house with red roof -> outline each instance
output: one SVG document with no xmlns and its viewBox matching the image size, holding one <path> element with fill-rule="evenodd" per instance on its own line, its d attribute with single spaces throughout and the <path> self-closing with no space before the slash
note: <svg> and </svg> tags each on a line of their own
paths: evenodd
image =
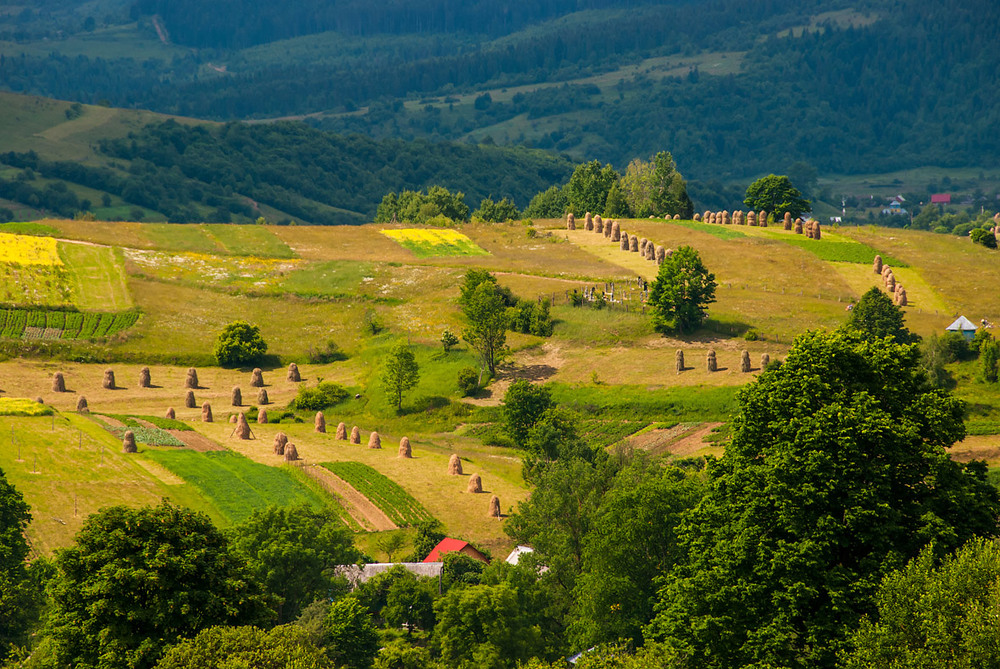
<svg viewBox="0 0 1000 669">
<path fill-rule="evenodd" d="M 489 563 L 488 558 L 466 541 L 446 537 L 440 541 L 423 561 L 425 563 L 442 561 L 444 553 L 458 552 L 485 563 Z"/>
<path fill-rule="evenodd" d="M 931 204 L 947 205 L 951 205 L 951 194 L 945 193 L 940 194 L 931 194 Z"/>
</svg>

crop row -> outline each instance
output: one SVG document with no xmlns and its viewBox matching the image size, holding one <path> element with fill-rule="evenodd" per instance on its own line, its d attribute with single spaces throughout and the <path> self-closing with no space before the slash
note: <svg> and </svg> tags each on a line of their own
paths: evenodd
<svg viewBox="0 0 1000 669">
<path fill-rule="evenodd" d="M 158 428 L 152 428 L 139 425 L 134 426 L 120 427 L 112 427 L 107 429 L 119 438 L 123 438 L 126 431 L 132 431 L 136 442 L 145 444 L 169 446 L 184 446 L 183 442 L 167 432 Z"/>
<path fill-rule="evenodd" d="M 592 446 L 598 448 L 604 448 L 620 441 L 648 426 L 650 422 L 640 421 L 611 420 L 607 421 L 589 420 L 582 423 L 581 430 L 581 437 Z"/>
<path fill-rule="evenodd" d="M 36 328 L 30 332 L 45 330 L 45 338 L 78 339 L 94 339 L 113 335 L 134 325 L 138 318 L 138 312 L 134 311 L 115 313 L 86 313 L 39 309 L 0 309 L 0 339 L 25 339 L 25 328 Z"/>
<path fill-rule="evenodd" d="M 396 483 L 368 465 L 356 462 L 328 462 L 320 465 L 345 481 L 366 497 L 380 509 L 398 526 L 408 526 L 422 521 L 433 520 L 433 516 L 415 499 Z"/>
</svg>

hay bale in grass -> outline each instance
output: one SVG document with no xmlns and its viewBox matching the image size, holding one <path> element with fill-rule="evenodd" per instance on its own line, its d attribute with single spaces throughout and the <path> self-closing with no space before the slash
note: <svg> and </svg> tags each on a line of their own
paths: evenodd
<svg viewBox="0 0 1000 669">
<path fill-rule="evenodd" d="M 722 221 L 723 225 L 730 225 L 731 223 L 731 217 L 729 212 L 727 211 L 723 211 L 722 214 Z"/>
<path fill-rule="evenodd" d="M 604 221 L 600 215 L 596 215 L 594 218 L 594 228 L 595 232 L 603 234 L 604 228 Z"/>
<path fill-rule="evenodd" d="M 684 353 L 682 349 L 677 349 L 675 356 L 675 362 L 676 370 L 678 374 L 684 371 L 685 367 Z"/>
<path fill-rule="evenodd" d="M 262 388 L 258 391 L 257 398 L 257 404 L 262 405 L 269 405 L 269 398 L 266 389 Z"/>
<path fill-rule="evenodd" d="M 648 242 L 646 246 L 645 256 L 647 260 L 654 261 L 656 260 L 656 246 L 652 242 Z"/>
<path fill-rule="evenodd" d="M 873 261 L 873 272 L 876 274 L 881 274 L 882 270 L 882 265 L 883 261 L 880 255 L 876 255 Z"/>
<path fill-rule="evenodd" d="M 613 221 L 609 220 L 605 221 L 604 228 L 604 236 L 608 239 L 610 239 L 612 235 Z"/>
<path fill-rule="evenodd" d="M 751 364 L 749 352 L 747 350 L 743 350 L 741 354 L 741 372 L 746 373 L 751 372 Z"/>
<path fill-rule="evenodd" d="M 638 252 L 639 248 L 639 241 L 637 237 L 633 235 L 629 240 L 629 252 Z"/>
<path fill-rule="evenodd" d="M 628 234 L 623 232 L 620 238 L 620 249 L 624 251 L 628 251 L 630 244 L 629 238 Z"/>
<path fill-rule="evenodd" d="M 661 245 L 657 245 L 655 249 L 655 259 L 657 263 L 662 263 L 665 258 L 665 248 Z"/>
<path fill-rule="evenodd" d="M 350 438 L 350 443 L 355 444 L 361 444 L 360 435 L 360 431 L 358 427 L 354 426 L 351 431 Z"/>
<path fill-rule="evenodd" d="M 797 218 L 795 222 L 793 232 L 794 230 L 794 234 L 803 234 L 803 222 L 801 218 Z"/>
<path fill-rule="evenodd" d="M 793 220 L 790 212 L 786 211 L 783 217 L 783 229 L 787 231 L 792 229 L 793 224 Z"/>
<path fill-rule="evenodd" d="M 693 219 L 695 221 L 701 221 L 702 219 L 701 215 L 697 213 L 695 213 Z"/>
<path fill-rule="evenodd" d="M 144 367 L 140 371 L 138 383 L 138 387 L 143 388 L 149 388 L 151 385 L 151 378 L 150 371 L 149 367 Z"/>
<path fill-rule="evenodd" d="M 195 368 L 188 368 L 185 383 L 185 388 L 192 389 L 198 389 L 199 386 L 197 373 Z"/>
<path fill-rule="evenodd" d="M 124 433 L 122 445 L 122 453 L 137 453 L 137 448 L 133 431 L 128 430 Z"/>
<path fill-rule="evenodd" d="M 188 390 L 185 397 L 185 408 L 196 408 L 197 404 L 193 390 Z"/>
<path fill-rule="evenodd" d="M 241 391 L 239 387 L 233 387 L 231 395 L 231 405 L 237 407 L 242 407 L 242 396 Z"/>
<path fill-rule="evenodd" d="M 336 440 L 347 440 L 348 438 L 345 422 L 340 422 L 337 427 L 336 432 Z"/>
<path fill-rule="evenodd" d="M 768 215 L 765 210 L 760 210 L 757 217 L 758 221 L 758 227 L 767 227 L 767 219 Z"/>
<path fill-rule="evenodd" d="M 279 431 L 274 437 L 273 446 L 273 453 L 276 455 L 283 455 L 288 441 L 287 435 L 283 432 Z"/>
<path fill-rule="evenodd" d="M 620 225 L 616 220 L 612 224 L 611 241 L 616 242 L 620 241 L 621 235 Z"/>
<path fill-rule="evenodd" d="M 679 214 L 675 214 L 673 217 L 673 220 L 681 220 L 681 218 Z"/>
<path fill-rule="evenodd" d="M 646 251 L 646 247 L 649 243 L 646 238 L 642 238 L 639 242 L 639 252 L 644 256 Z"/>
<path fill-rule="evenodd" d="M 261 408 L 258 410 L 257 421 L 258 424 L 268 424 L 268 417 L 266 409 Z"/>
<path fill-rule="evenodd" d="M 299 457 L 296 446 L 292 443 L 289 443 L 285 446 L 283 455 L 286 462 L 290 462 L 297 461 Z"/>
<path fill-rule="evenodd" d="M 490 500 L 489 504 L 488 517 L 500 519 L 501 515 L 500 506 L 500 502 L 498 496 L 493 495 Z"/>
<path fill-rule="evenodd" d="M 165 414 L 165 418 L 172 420 L 176 419 L 176 415 L 175 411 L 172 407 L 168 408 L 168 409 Z"/>
<path fill-rule="evenodd" d="M 325 417 L 322 411 L 316 413 L 314 420 L 314 431 L 318 433 L 326 433 L 326 424 Z"/>
<path fill-rule="evenodd" d="M 53 376 L 52 383 L 52 392 L 61 393 L 67 392 L 66 391 L 65 381 L 62 372 L 55 372 Z"/>
<path fill-rule="evenodd" d="M 471 475 L 467 487 L 467 492 L 475 494 L 483 492 L 481 477 L 478 473 Z"/>
<path fill-rule="evenodd" d="M 746 215 L 747 226 L 757 227 L 757 219 L 755 211 L 749 211 Z"/>
<path fill-rule="evenodd" d="M 240 412 L 237 417 L 235 433 L 238 438 L 242 440 L 248 440 L 251 434 L 249 425 L 244 412 Z"/>
<path fill-rule="evenodd" d="M 711 212 L 707 210 L 703 213 L 702 220 L 705 222 L 710 222 Z"/>
<path fill-rule="evenodd" d="M 77 412 L 85 413 L 89 412 L 89 409 L 87 401 L 85 397 L 80 396 L 77 403 L 76 408 Z"/>
<path fill-rule="evenodd" d="M 296 363 L 290 363 L 288 367 L 287 376 L 287 380 L 291 382 L 301 382 L 301 376 L 298 368 Z"/>
<path fill-rule="evenodd" d="M 585 212 L 585 230 L 589 231 L 593 230 L 593 218 L 591 212 Z"/>
<path fill-rule="evenodd" d="M 813 232 L 813 239 L 820 240 L 822 236 L 821 231 L 821 226 L 819 221 L 814 221 Z"/>
<path fill-rule="evenodd" d="M 252 370 L 252 374 L 250 382 L 250 386 L 253 387 L 260 388 L 264 386 L 262 375 L 262 370 L 259 368 L 255 368 Z"/>
<path fill-rule="evenodd" d="M 206 401 L 202 406 L 202 422 L 207 422 L 209 423 L 213 422 L 213 416 L 211 407 L 210 403 Z"/>
<path fill-rule="evenodd" d="M 716 352 L 713 350 L 708 350 L 706 357 L 706 368 L 709 373 L 716 372 L 718 368 L 717 363 Z"/>
<path fill-rule="evenodd" d="M 895 291 L 896 284 L 894 275 L 889 274 L 886 280 L 886 288 L 889 293 L 894 293 Z"/>
<path fill-rule="evenodd" d="M 116 385 L 115 376 L 113 370 L 109 369 L 105 369 L 102 385 L 104 389 L 115 389 Z"/>
<path fill-rule="evenodd" d="M 235 424 L 237 421 L 237 416 L 234 414 L 230 414 L 228 421 L 230 423 Z"/>
<path fill-rule="evenodd" d="M 709 224 L 714 224 L 716 223 L 715 214 L 711 212 L 710 212 L 706 215 L 705 222 Z"/>
<path fill-rule="evenodd" d="M 461 460 L 457 454 L 452 454 L 450 457 L 448 467 L 448 475 L 463 475 Z"/>
<path fill-rule="evenodd" d="M 896 294 L 896 304 L 901 307 L 905 307 L 908 303 L 907 296 L 905 288 L 900 287 Z"/>
<path fill-rule="evenodd" d="M 671 257 L 673 253 L 673 250 L 669 248 L 665 250 L 665 258 Z"/>
<path fill-rule="evenodd" d="M 368 443 L 368 449 L 381 449 L 381 440 L 379 435 L 377 431 L 373 431 L 370 435 Z"/>
<path fill-rule="evenodd" d="M 410 442 L 407 436 L 401 438 L 398 451 L 398 458 L 410 459 L 412 458 L 412 454 Z"/>
<path fill-rule="evenodd" d="M 769 354 L 765 352 L 761 356 L 760 369 L 765 370 L 770 363 L 770 359 Z"/>
<path fill-rule="evenodd" d="M 732 214 L 732 221 L 733 225 L 742 225 L 743 222 L 742 217 L 742 211 L 738 210 L 734 210 Z"/>
<path fill-rule="evenodd" d="M 566 221 L 568 230 L 575 230 L 576 228 L 574 215 L 570 211 L 567 215 Z"/>
</svg>

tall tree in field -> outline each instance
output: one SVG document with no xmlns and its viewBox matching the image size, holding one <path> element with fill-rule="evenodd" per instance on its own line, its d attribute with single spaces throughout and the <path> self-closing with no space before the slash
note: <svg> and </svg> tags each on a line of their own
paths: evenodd
<svg viewBox="0 0 1000 669">
<path fill-rule="evenodd" d="M 604 214 L 604 209 L 610 189 L 619 179 L 618 173 L 609 165 L 601 166 L 601 162 L 595 160 L 578 166 L 571 177 L 565 188 L 569 209 L 577 216 L 582 216 L 588 211 L 594 214 Z"/>
<path fill-rule="evenodd" d="M 419 381 L 419 368 L 412 350 L 405 342 L 400 342 L 392 350 L 385 360 L 382 375 L 382 379 L 388 396 L 392 405 L 397 411 L 401 410 L 403 394 L 417 385 Z"/>
<path fill-rule="evenodd" d="M 747 189 L 744 203 L 753 210 L 764 210 L 778 218 L 782 217 L 786 211 L 796 218 L 807 212 L 811 211 L 811 203 L 802 197 L 801 192 L 793 186 L 787 176 L 778 176 L 772 174 L 754 181 Z"/>
<path fill-rule="evenodd" d="M 685 218 L 690 218 L 693 211 L 693 205 L 687 194 L 686 183 L 676 168 L 676 164 L 669 152 L 658 152 L 649 163 L 635 158 L 629 165 L 620 181 L 622 191 L 631 215 L 638 218 L 645 218 L 652 215 L 661 216 L 671 216 L 678 214 Z"/>
<path fill-rule="evenodd" d="M 893 303 L 892 299 L 885 293 L 877 287 L 872 287 L 862 297 L 852 310 L 848 319 L 847 326 L 868 337 L 877 338 L 890 337 L 898 343 L 911 343 L 917 339 L 904 325 L 904 315 L 902 309 Z"/>
<path fill-rule="evenodd" d="M 696 250 L 688 246 L 682 246 L 664 260 L 659 269 L 658 275 L 651 288 L 648 302 L 653 310 L 653 320 L 655 328 L 661 332 L 676 331 L 683 334 L 692 332 L 700 326 L 706 315 L 707 305 L 715 301 L 715 290 L 717 286 L 714 275 L 707 270 Z"/>
<path fill-rule="evenodd" d="M 483 281 L 470 291 L 463 303 L 463 311 L 471 324 L 463 330 L 462 337 L 479 355 L 481 364 L 481 372 L 487 372 L 495 378 L 497 365 L 506 354 L 506 335 L 509 324 L 509 319 L 504 298 L 501 291 L 495 283 L 490 281 Z"/>
<path fill-rule="evenodd" d="M 769 666 L 795 668 L 833 667 L 863 615 L 874 613 L 874 595 L 883 577 L 917 555 L 930 542 L 943 553 L 974 537 L 996 535 L 1000 501 L 997 490 L 987 482 L 984 463 L 960 464 L 950 459 L 945 449 L 965 436 L 963 403 L 941 391 L 928 389 L 920 369 L 918 348 L 845 330 L 828 333 L 809 332 L 797 338 L 783 366 L 768 369 L 740 392 L 732 439 L 722 458 L 709 468 L 708 492 L 680 529 L 689 560 L 671 571 L 660 591 L 657 616 L 646 630 L 647 636 L 664 641 L 693 667 Z"/>
</svg>

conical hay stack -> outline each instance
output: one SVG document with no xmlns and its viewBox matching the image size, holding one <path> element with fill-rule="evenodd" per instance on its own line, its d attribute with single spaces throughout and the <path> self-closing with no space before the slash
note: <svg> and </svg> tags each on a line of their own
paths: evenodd
<svg viewBox="0 0 1000 669">
<path fill-rule="evenodd" d="M 244 412 L 240 412 L 237 417 L 235 433 L 238 438 L 242 440 L 246 440 L 250 438 L 250 428 Z"/>
<path fill-rule="evenodd" d="M 336 432 L 336 439 L 341 440 L 347 440 L 348 438 L 346 426 L 344 422 L 340 422 L 337 427 Z"/>
<path fill-rule="evenodd" d="M 767 219 L 768 213 L 764 210 L 760 210 L 757 217 L 758 219 L 758 227 L 767 227 Z"/>
<path fill-rule="evenodd" d="M 794 227 L 794 234 L 803 234 L 803 223 L 802 219 L 796 219 Z"/>
<path fill-rule="evenodd" d="M 605 222 L 604 229 L 604 234 L 606 238 L 610 239 L 612 235 L 613 221 L 609 220 Z"/>
<path fill-rule="evenodd" d="M 620 248 L 624 251 L 628 251 L 630 243 L 628 234 L 623 232 L 620 238 Z"/>
<path fill-rule="evenodd" d="M 665 248 L 661 245 L 657 245 L 655 249 L 655 259 L 657 263 L 662 263 L 665 257 Z"/>
<path fill-rule="evenodd" d="M 702 218 L 700 214 L 696 213 L 695 213 L 693 217 L 693 220 L 697 222 L 697 221 L 701 221 Z"/>
<path fill-rule="evenodd" d="M 412 454 L 410 442 L 407 436 L 401 438 L 398 451 L 398 457 L 401 458 L 408 459 L 412 458 Z"/>
<path fill-rule="evenodd" d="M 291 382 L 301 382 L 301 377 L 296 363 L 290 363 L 288 367 L 287 376 L 287 380 Z"/>
<path fill-rule="evenodd" d="M 770 363 L 770 358 L 768 353 L 762 353 L 761 358 L 760 366 L 761 370 L 765 370 Z"/>
<path fill-rule="evenodd" d="M 576 228 L 574 215 L 572 213 L 568 213 L 566 218 L 567 224 L 567 230 L 575 230 Z"/>
<path fill-rule="evenodd" d="M 730 225 L 731 223 L 731 219 L 730 215 L 728 211 L 724 211 L 722 215 L 722 223 L 725 225 Z"/>
<path fill-rule="evenodd" d="M 137 453 L 137 448 L 133 431 L 128 430 L 124 433 L 122 445 L 122 453 Z"/>
<path fill-rule="evenodd" d="M 262 405 L 269 405 L 269 398 L 266 389 L 262 388 L 258 391 L 257 398 L 257 404 Z"/>
<path fill-rule="evenodd" d="M 185 383 L 185 388 L 192 389 L 197 389 L 199 385 L 197 373 L 195 368 L 188 368 Z"/>
<path fill-rule="evenodd" d="M 701 219 L 705 222 L 710 222 L 709 219 L 711 215 L 710 211 L 706 210 L 703 214 Z"/>
<path fill-rule="evenodd" d="M 493 518 L 501 518 L 500 503 L 498 496 L 494 495 L 490 498 L 489 506 L 488 517 Z"/>
<path fill-rule="evenodd" d="M 251 388 L 252 387 L 260 388 L 264 386 L 262 375 L 262 371 L 259 367 L 252 370 L 252 374 L 250 384 Z"/>
<path fill-rule="evenodd" d="M 197 404 L 193 390 L 188 390 L 185 397 L 185 408 L 196 408 Z"/>
<path fill-rule="evenodd" d="M 747 225 L 756 227 L 757 225 L 756 215 L 755 211 L 749 211 L 746 216 Z"/>
<path fill-rule="evenodd" d="M 285 446 L 283 455 L 286 462 L 290 462 L 295 461 L 299 459 L 296 446 L 292 443 L 289 443 Z"/>
<path fill-rule="evenodd" d="M 672 257 L 673 251 L 673 250 L 669 248 L 665 250 L 665 258 L 667 258 Z"/>
<path fill-rule="evenodd" d="M 683 350 L 679 349 L 675 353 L 676 369 L 677 373 L 681 373 L 685 368 L 684 354 Z"/>
<path fill-rule="evenodd" d="M 140 371 L 138 385 L 141 388 L 149 388 L 151 385 L 151 376 L 149 367 L 143 367 Z"/>
<path fill-rule="evenodd" d="M 880 271 L 883 281 L 884 281 L 887 275 L 887 274 L 891 272 L 891 270 L 890 266 L 883 264 Z"/>
<path fill-rule="evenodd" d="M 673 220 L 681 220 L 681 218 L 679 214 L 675 214 L 673 217 Z"/>
<path fill-rule="evenodd" d="M 275 455 L 283 455 L 288 439 L 287 435 L 283 432 L 279 432 L 274 436 L 273 447 L 273 451 Z"/>
<path fill-rule="evenodd" d="M 165 418 L 173 420 L 176 419 L 176 415 L 175 410 L 171 407 L 166 411 Z"/>
<path fill-rule="evenodd" d="M 448 471 L 449 475 L 463 475 L 461 460 L 457 454 L 452 454 L 449 460 Z"/>
<path fill-rule="evenodd" d="M 706 356 L 706 367 L 708 372 L 716 372 L 718 368 L 717 365 L 716 352 L 713 350 L 709 350 Z"/>
<path fill-rule="evenodd" d="M 907 295 L 905 289 L 901 288 L 896 295 L 896 302 L 898 306 L 903 307 L 907 306 L 908 302 L 907 299 Z"/>
<path fill-rule="evenodd" d="M 594 228 L 595 232 L 603 234 L 604 228 L 604 223 L 602 218 L 599 214 L 594 217 Z"/>
<path fill-rule="evenodd" d="M 783 219 L 783 224 L 784 230 L 792 230 L 793 220 L 790 212 L 785 211 Z"/>
<path fill-rule="evenodd" d="M 612 225 L 611 241 L 616 242 L 620 241 L 621 235 L 620 225 L 616 220 Z"/>
<path fill-rule="evenodd" d="M 379 435 L 377 431 L 373 431 L 370 435 L 368 443 L 368 449 L 381 449 L 381 440 Z"/>
<path fill-rule="evenodd" d="M 326 433 L 326 423 L 324 414 L 320 411 L 315 415 L 314 424 L 314 431 L 318 433 Z"/>
<path fill-rule="evenodd" d="M 656 260 L 656 250 L 655 246 L 652 242 L 648 242 L 646 246 L 645 256 L 647 260 L 654 261 Z"/>
<path fill-rule="evenodd" d="M 239 387 L 233 387 L 231 395 L 231 405 L 237 407 L 242 406 L 242 396 L 241 391 Z"/>
<path fill-rule="evenodd" d="M 637 237 L 633 235 L 629 240 L 629 252 L 638 252 L 639 248 L 639 242 Z"/>
<path fill-rule="evenodd" d="M 213 422 L 213 418 L 211 406 L 209 402 L 204 402 L 202 406 L 202 422 Z"/>
<path fill-rule="evenodd" d="M 593 229 L 593 218 L 591 212 L 585 212 L 585 229 L 589 231 Z"/>
<path fill-rule="evenodd" d="M 732 221 L 734 225 L 743 225 L 743 212 L 740 210 L 735 210 L 732 215 Z"/>
<path fill-rule="evenodd" d="M 480 475 L 477 473 L 471 476 L 468 483 L 467 490 L 468 493 L 483 493 L 482 483 Z"/>
<path fill-rule="evenodd" d="M 52 392 L 61 393 L 66 392 L 65 380 L 63 374 L 60 372 L 55 372 L 53 376 L 52 383 Z"/>
<path fill-rule="evenodd" d="M 40 397 L 36 397 L 35 400 L 36 403 L 44 405 L 45 404 L 44 399 Z"/>
<path fill-rule="evenodd" d="M 741 372 L 746 373 L 751 372 L 751 364 L 749 352 L 747 350 L 743 350 L 741 354 Z"/>
<path fill-rule="evenodd" d="M 820 240 L 822 236 L 821 231 L 821 226 L 819 222 L 815 220 L 813 231 L 813 239 Z"/>
<path fill-rule="evenodd" d="M 76 412 L 89 412 L 89 409 L 87 401 L 85 397 L 81 396 L 78 400 L 76 407 Z"/>
<path fill-rule="evenodd" d="M 648 241 L 646 238 L 641 238 L 639 242 L 639 252 L 645 256 L 645 252 Z"/>
<path fill-rule="evenodd" d="M 268 424 L 268 417 L 266 409 L 261 408 L 258 410 L 257 423 L 260 424 Z"/>
<path fill-rule="evenodd" d="M 232 424 L 236 424 L 237 420 L 237 416 L 234 414 L 230 414 L 228 421 L 228 422 Z"/>
<path fill-rule="evenodd" d="M 886 288 L 889 293 L 894 293 L 896 284 L 895 280 L 894 275 L 890 274 L 886 280 Z"/>
<path fill-rule="evenodd" d="M 102 385 L 104 389 L 115 389 L 116 387 L 115 376 L 113 370 L 109 369 L 104 371 L 104 376 Z"/>
<path fill-rule="evenodd" d="M 873 261 L 873 272 L 876 274 L 881 274 L 883 261 L 880 255 L 876 255 Z"/>
<path fill-rule="evenodd" d="M 350 438 L 350 443 L 355 444 L 361 444 L 360 435 L 360 431 L 358 427 L 354 426 L 351 431 Z"/>
<path fill-rule="evenodd" d="M 715 224 L 716 222 L 714 213 L 708 212 L 710 213 L 707 213 L 705 218 L 705 222 L 709 224 Z"/>
</svg>

